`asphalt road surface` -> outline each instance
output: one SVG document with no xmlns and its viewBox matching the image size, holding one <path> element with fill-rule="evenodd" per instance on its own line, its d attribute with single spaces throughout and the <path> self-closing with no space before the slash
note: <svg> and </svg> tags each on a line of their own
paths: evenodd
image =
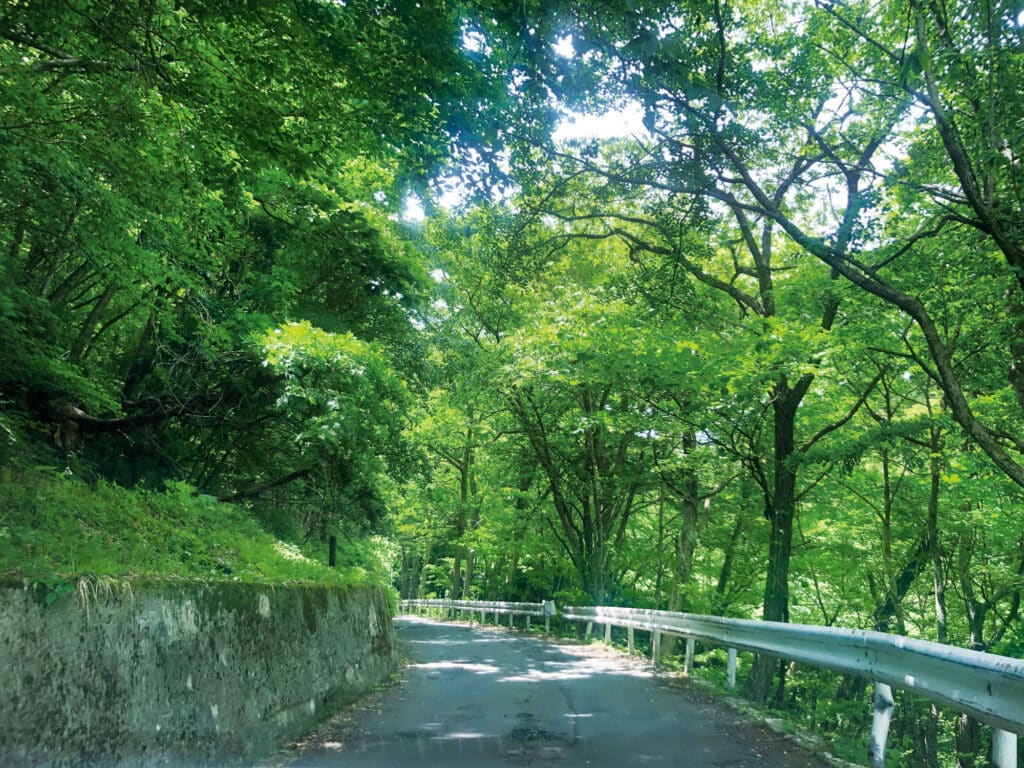
<svg viewBox="0 0 1024 768">
<path fill-rule="evenodd" d="M 332 720 L 293 747 L 292 757 L 279 764 L 295 768 L 337 766 L 365 768 L 444 766 L 587 766 L 603 768 L 638 765 L 732 768 L 825 768 L 828 764 L 762 726 L 751 723 L 715 697 L 692 685 L 653 676 L 649 663 L 594 644 L 589 646 L 535 639 L 516 632 L 402 616 L 395 621 L 401 648 L 409 660 L 400 680 Z"/>
</svg>

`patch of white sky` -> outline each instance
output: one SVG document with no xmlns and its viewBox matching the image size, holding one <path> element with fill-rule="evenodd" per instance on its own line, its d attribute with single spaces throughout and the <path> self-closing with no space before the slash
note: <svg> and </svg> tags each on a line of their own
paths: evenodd
<svg viewBox="0 0 1024 768">
<path fill-rule="evenodd" d="M 552 136 L 561 144 L 571 140 L 599 139 L 604 140 L 619 138 L 640 137 L 645 138 L 649 135 L 643 124 L 644 110 L 639 102 L 630 102 L 621 107 L 598 114 L 584 114 L 565 111 Z"/>
<path fill-rule="evenodd" d="M 643 124 L 644 108 L 638 101 L 632 101 L 600 113 L 578 113 L 561 108 L 562 119 L 554 127 L 553 138 L 560 144 L 591 139 L 604 140 L 634 138 L 641 140 L 649 139 L 650 135 Z M 914 124 L 928 117 L 927 112 L 921 104 L 914 104 L 893 132 L 895 139 L 881 146 L 874 159 L 875 173 L 884 173 L 906 155 L 906 145 L 902 138 L 912 131 Z M 837 91 L 819 113 L 817 129 L 822 130 L 856 111 L 858 96 L 855 89 L 851 91 Z M 443 208 L 455 209 L 465 202 L 470 194 L 455 175 L 436 180 L 436 204 Z M 846 188 L 834 179 L 824 177 L 811 184 L 824 193 L 834 214 L 846 205 Z M 463 31 L 462 43 L 465 50 L 475 54 L 489 55 L 491 51 L 485 36 L 480 30 L 467 25 Z M 417 223 L 426 219 L 426 211 L 422 200 L 413 193 L 405 198 L 402 219 L 409 223 Z M 577 55 L 572 36 L 566 35 L 552 42 L 552 50 L 562 58 L 571 59 Z M 796 5 L 784 15 L 783 24 L 787 29 L 803 28 L 805 21 L 800 12 L 800 6 Z M 680 19 L 672 19 L 657 32 L 661 38 L 678 28 Z M 779 63 L 770 61 L 752 62 L 755 70 L 771 69 Z M 1024 29 L 1024 9 L 1016 15 L 1016 25 Z M 748 127 L 757 127 L 757 116 L 747 114 Z M 769 24 L 776 24 L 776 19 L 769 19 Z"/>
<path fill-rule="evenodd" d="M 634 137 L 647 139 L 649 135 L 643 123 L 644 110 L 639 101 L 631 101 L 598 114 L 579 113 L 561 108 L 562 118 L 556 126 L 553 135 L 554 140 L 561 144 L 574 140 L 583 140 L 594 139 L 605 140 Z M 556 40 L 552 45 L 552 50 L 563 59 L 574 59 L 577 55 L 571 34 Z"/>
<path fill-rule="evenodd" d="M 640 142 L 652 139 L 644 124 L 644 108 L 639 101 L 630 101 L 599 113 L 578 113 L 559 106 L 561 118 L 554 128 L 552 136 L 556 143 L 563 145 L 594 139 L 602 141 L 633 138 Z M 819 112 L 816 129 L 823 132 L 855 116 L 857 107 L 865 95 L 859 92 L 860 84 L 851 83 L 848 88 L 840 86 Z M 880 147 L 874 158 L 873 166 L 876 173 L 883 174 L 906 155 L 906 146 L 902 138 L 912 130 L 914 123 L 927 117 L 927 112 L 918 104 L 914 104 L 893 132 L 893 139 Z M 847 190 L 839 177 L 825 175 L 810 182 L 821 194 L 810 215 L 822 219 L 836 218 L 847 203 Z M 435 183 L 437 205 L 450 210 L 457 208 L 467 200 L 469 192 L 456 175 L 438 179 Z M 406 222 L 415 223 L 425 220 L 426 212 L 422 200 L 413 194 L 406 198 L 402 217 Z M 467 28 L 463 36 L 463 46 L 467 51 L 486 54 L 490 50 L 483 34 L 476 30 Z M 553 52 L 564 58 L 571 59 L 577 55 L 572 36 L 565 36 L 552 43 Z M 748 128 L 755 129 L 770 122 L 770 116 L 747 112 L 742 118 Z M 806 22 L 792 8 L 785 17 L 785 26 L 791 29 Z M 754 62 L 755 69 L 764 70 L 779 66 L 780 62 L 766 61 Z M 673 29 L 678 21 L 674 19 L 658 33 L 663 36 Z M 1024 26 L 1024 11 L 1018 19 Z"/>
<path fill-rule="evenodd" d="M 467 26 L 463 31 L 462 43 L 464 50 L 473 53 L 482 53 L 489 56 L 491 49 L 483 33 Z"/>
<path fill-rule="evenodd" d="M 649 138 L 649 134 L 643 124 L 644 110 L 640 102 L 631 102 L 601 113 L 582 113 L 561 109 L 561 117 L 551 134 L 555 142 L 562 145 L 574 141 L 623 139 L 628 138 Z M 457 176 L 439 178 L 434 185 L 438 192 L 435 203 L 442 208 L 455 209 L 465 202 L 470 192 L 459 180 Z M 417 223 L 426 219 L 426 210 L 422 199 L 413 193 L 405 197 L 402 219 L 408 223 Z"/>
<path fill-rule="evenodd" d="M 638 101 L 631 101 L 600 113 L 586 113 L 574 112 L 558 105 L 561 118 L 554 127 L 552 137 L 556 143 L 563 145 L 574 141 L 623 139 L 628 138 L 648 139 L 650 135 L 643 124 L 644 112 L 643 106 Z M 469 191 L 459 180 L 456 175 L 437 179 L 434 186 L 437 191 L 435 204 L 448 210 L 456 209 L 468 199 Z M 408 194 L 403 202 L 402 221 L 414 224 L 423 221 L 427 215 L 423 200 L 415 194 Z M 490 51 L 486 38 L 479 30 L 468 27 L 463 30 L 463 48 L 469 52 L 487 55 Z M 552 45 L 554 52 L 565 59 L 572 59 L 577 55 L 571 35 L 558 38 Z"/>
</svg>

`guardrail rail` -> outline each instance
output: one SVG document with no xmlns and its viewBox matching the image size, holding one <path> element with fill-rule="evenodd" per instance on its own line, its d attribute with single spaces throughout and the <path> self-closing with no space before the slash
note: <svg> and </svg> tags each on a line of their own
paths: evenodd
<svg viewBox="0 0 1024 768">
<path fill-rule="evenodd" d="M 545 633 L 550 633 L 550 620 L 557 612 L 554 601 L 546 601 L 538 603 L 491 601 L 475 601 L 432 599 L 411 599 L 400 601 L 398 610 L 407 612 L 411 609 L 424 610 L 435 610 L 448 613 L 452 617 L 459 613 L 469 612 L 472 620 L 474 614 L 479 612 L 481 616 L 481 623 L 485 623 L 486 614 L 494 614 L 495 624 L 499 623 L 499 615 L 508 615 L 509 628 L 513 626 L 514 617 L 524 616 L 526 629 L 530 629 L 531 618 L 545 618 Z"/>
<path fill-rule="evenodd" d="M 875 684 L 873 725 L 868 757 L 873 768 L 884 767 L 886 741 L 894 705 L 893 685 L 972 716 L 993 727 L 993 768 L 1017 768 L 1017 734 L 1024 734 L 1024 660 L 873 631 L 737 619 L 653 610 L 609 607 L 563 607 L 563 619 L 588 622 L 588 634 L 594 622 L 605 625 L 605 640 L 609 642 L 611 626 L 626 627 L 630 650 L 635 628 L 652 632 L 652 655 L 656 662 L 662 634 L 673 635 L 687 639 L 685 670 L 692 673 L 694 646 L 696 639 L 728 648 L 727 687 L 735 687 L 737 650 L 758 652 L 872 680 Z"/>
<path fill-rule="evenodd" d="M 892 687 L 911 691 L 928 699 L 974 717 L 993 728 L 992 768 L 1017 768 L 1017 734 L 1024 734 L 1024 660 L 874 631 L 738 619 L 635 608 L 570 606 L 561 609 L 563 620 L 586 622 L 586 634 L 589 638 L 596 623 L 604 626 L 604 641 L 610 644 L 612 627 L 626 628 L 628 652 L 634 651 L 634 632 L 638 629 L 651 633 L 651 658 L 657 663 L 663 634 L 686 639 L 685 672 L 691 675 L 696 641 L 723 646 L 727 649 L 727 688 L 736 687 L 737 650 L 762 653 L 842 673 L 860 676 L 874 682 L 874 715 L 868 757 L 872 768 L 884 768 L 887 737 L 894 707 Z M 401 600 L 400 611 L 431 610 L 454 617 L 461 613 L 480 614 L 482 623 L 488 614 L 508 615 L 510 628 L 516 615 L 525 615 L 527 629 L 531 617 L 545 617 L 545 632 L 550 632 L 550 618 L 557 613 L 554 602 L 528 603 L 446 600 Z"/>
</svg>

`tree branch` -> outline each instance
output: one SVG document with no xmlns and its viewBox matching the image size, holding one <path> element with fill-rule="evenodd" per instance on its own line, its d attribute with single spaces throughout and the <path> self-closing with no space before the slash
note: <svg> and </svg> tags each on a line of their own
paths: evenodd
<svg viewBox="0 0 1024 768">
<path fill-rule="evenodd" d="M 880 381 L 885 372 L 884 367 L 869 383 L 865 390 L 859 397 L 848 412 L 840 419 L 826 426 L 805 442 L 801 448 L 801 453 L 805 453 L 815 444 L 832 432 L 836 431 L 851 420 L 865 402 L 870 394 Z"/>
<path fill-rule="evenodd" d="M 306 477 L 312 473 L 310 467 L 305 469 L 297 470 L 275 479 L 251 486 L 243 490 L 231 494 L 227 494 L 217 497 L 219 502 L 235 502 L 250 498 L 256 497 L 269 490 L 292 482 L 298 479 Z"/>
</svg>

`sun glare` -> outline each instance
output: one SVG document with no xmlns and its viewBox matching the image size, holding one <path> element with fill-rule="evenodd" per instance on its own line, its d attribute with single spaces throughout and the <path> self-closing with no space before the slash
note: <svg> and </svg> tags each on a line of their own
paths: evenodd
<svg viewBox="0 0 1024 768">
<path fill-rule="evenodd" d="M 602 139 L 625 138 L 633 136 L 646 137 L 648 133 L 643 124 L 643 108 L 638 102 L 632 102 L 621 108 L 597 115 L 574 113 L 567 113 L 565 117 L 556 127 L 553 133 L 554 139 L 559 142 L 576 139 Z"/>
</svg>

